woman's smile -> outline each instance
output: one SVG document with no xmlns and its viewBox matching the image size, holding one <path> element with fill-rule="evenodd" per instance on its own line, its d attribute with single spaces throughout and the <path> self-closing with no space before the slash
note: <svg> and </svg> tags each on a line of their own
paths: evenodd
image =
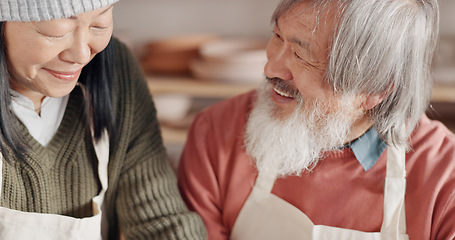
<svg viewBox="0 0 455 240">
<path fill-rule="evenodd" d="M 44 70 L 45 70 L 53 76 L 58 79 L 70 82 L 77 80 L 79 77 L 82 69 L 80 69 L 76 71 L 64 71 L 66 72 L 60 71 L 55 71 L 50 69 L 44 68 Z"/>
</svg>

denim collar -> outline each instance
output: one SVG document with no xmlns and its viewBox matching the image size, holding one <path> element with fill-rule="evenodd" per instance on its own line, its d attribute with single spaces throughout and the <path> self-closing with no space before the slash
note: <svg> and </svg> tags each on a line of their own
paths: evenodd
<svg viewBox="0 0 455 240">
<path fill-rule="evenodd" d="M 361 136 L 349 144 L 349 146 L 352 150 L 357 159 L 364 169 L 366 172 L 376 163 L 378 159 L 385 149 L 387 145 L 382 139 L 380 139 L 377 131 L 375 127 L 372 127 L 366 132 Z"/>
</svg>

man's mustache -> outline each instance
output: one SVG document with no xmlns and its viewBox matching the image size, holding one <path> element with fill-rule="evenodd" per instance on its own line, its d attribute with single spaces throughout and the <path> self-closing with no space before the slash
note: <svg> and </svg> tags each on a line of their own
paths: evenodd
<svg viewBox="0 0 455 240">
<path fill-rule="evenodd" d="M 289 82 L 291 81 L 287 81 L 277 77 L 272 78 L 268 77 L 266 77 L 266 80 L 274 86 L 274 88 L 276 88 L 283 92 L 284 92 L 296 99 L 301 99 L 302 97 L 298 89 Z"/>
</svg>

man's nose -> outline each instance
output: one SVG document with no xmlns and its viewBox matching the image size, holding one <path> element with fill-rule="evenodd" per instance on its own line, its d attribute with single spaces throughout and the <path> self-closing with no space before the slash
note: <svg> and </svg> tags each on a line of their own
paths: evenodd
<svg viewBox="0 0 455 240">
<path fill-rule="evenodd" d="M 294 78 L 289 68 L 289 48 L 284 45 L 278 48 L 269 44 L 267 48 L 267 56 L 268 60 L 264 68 L 265 75 L 270 78 L 279 78 L 285 80 L 290 80 Z"/>
</svg>

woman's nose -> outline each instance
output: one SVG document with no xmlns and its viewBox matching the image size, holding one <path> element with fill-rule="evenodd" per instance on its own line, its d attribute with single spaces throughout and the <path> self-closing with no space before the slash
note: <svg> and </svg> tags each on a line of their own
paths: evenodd
<svg viewBox="0 0 455 240">
<path fill-rule="evenodd" d="M 90 42 L 89 33 L 79 32 L 76 31 L 73 36 L 72 42 L 69 45 L 60 55 L 61 59 L 67 62 L 74 63 L 82 65 L 85 65 L 91 60 L 92 50 L 90 46 Z"/>
</svg>

